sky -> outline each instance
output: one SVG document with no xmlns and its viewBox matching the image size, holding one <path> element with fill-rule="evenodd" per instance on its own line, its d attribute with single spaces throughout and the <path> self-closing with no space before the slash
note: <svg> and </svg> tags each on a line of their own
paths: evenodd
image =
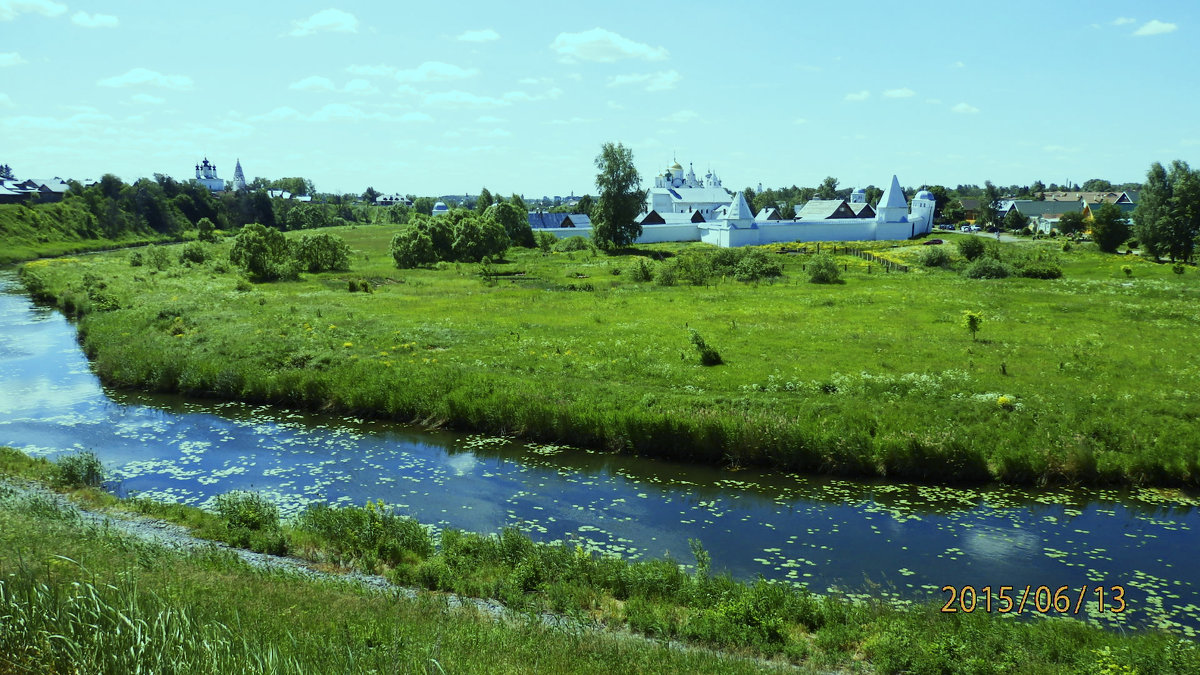
<svg viewBox="0 0 1200 675">
<path fill-rule="evenodd" d="M 1013 184 L 1143 180 L 1150 163 L 1181 159 L 1200 166 L 1200 4 L 1192 1 L 949 3 L 668 2 L 542 3 L 510 2 L 193 2 L 0 0 L 0 160 L 21 177 L 87 179 L 113 172 L 127 181 L 161 172 L 185 180 L 206 156 L 228 180 L 239 158 L 247 178 L 307 176 L 319 191 L 442 195 L 490 192 L 533 196 L 595 193 L 595 158 L 606 141 L 629 146 L 645 187 L 674 160 L 702 175 L 712 169 L 728 188 L 818 185 L 825 176 L 838 177 L 840 187 L 887 185 L 895 173 L 903 185 Z"/>
</svg>

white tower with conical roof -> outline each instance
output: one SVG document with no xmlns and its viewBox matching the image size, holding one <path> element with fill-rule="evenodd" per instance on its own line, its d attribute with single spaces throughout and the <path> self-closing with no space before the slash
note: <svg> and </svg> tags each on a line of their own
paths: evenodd
<svg viewBox="0 0 1200 675">
<path fill-rule="evenodd" d="M 876 220 L 880 223 L 898 223 L 905 222 L 908 209 L 907 202 L 903 190 L 899 184 L 897 176 L 893 175 L 890 186 L 883 193 L 876 209 Z"/>
<path fill-rule="evenodd" d="M 232 186 L 234 191 L 244 190 L 247 186 L 242 167 L 240 166 L 240 157 L 236 163 Z"/>
</svg>

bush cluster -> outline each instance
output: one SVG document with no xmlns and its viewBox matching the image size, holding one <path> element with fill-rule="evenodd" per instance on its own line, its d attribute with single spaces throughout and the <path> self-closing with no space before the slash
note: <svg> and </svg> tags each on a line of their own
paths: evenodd
<svg viewBox="0 0 1200 675">
<path fill-rule="evenodd" d="M 261 281 L 268 281 L 297 278 L 301 270 L 316 273 L 327 271 L 344 271 L 349 269 L 349 246 L 338 236 L 326 233 L 304 234 L 294 242 L 289 242 L 279 230 L 255 223 L 244 226 L 235 237 L 229 255 L 229 261 L 243 268 L 252 278 Z"/>
<path fill-rule="evenodd" d="M 105 477 L 103 465 L 95 453 L 91 451 L 82 451 L 58 458 L 54 463 L 54 481 L 61 486 L 71 488 L 99 487 L 103 484 Z"/>
<path fill-rule="evenodd" d="M 806 265 L 809 277 L 811 283 L 820 283 L 827 284 L 838 283 L 840 280 L 840 272 L 834 259 L 830 256 L 826 254 L 819 254 L 814 256 Z"/>
<path fill-rule="evenodd" d="M 951 262 L 951 257 L 949 252 L 940 246 L 930 246 L 922 253 L 921 262 L 925 267 L 948 267 Z"/>
<path fill-rule="evenodd" d="M 442 261 L 453 262 L 478 262 L 488 257 L 499 259 L 512 243 L 511 239 L 504 226 L 489 216 L 479 216 L 473 212 L 459 209 L 443 216 L 434 217 L 418 214 L 393 237 L 390 250 L 397 267 L 402 269 L 427 265 Z M 531 233 L 526 242 L 531 246 L 535 243 Z"/>
</svg>

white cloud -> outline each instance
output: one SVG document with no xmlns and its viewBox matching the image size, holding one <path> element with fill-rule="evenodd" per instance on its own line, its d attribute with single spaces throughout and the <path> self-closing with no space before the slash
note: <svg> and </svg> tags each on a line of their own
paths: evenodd
<svg viewBox="0 0 1200 675">
<path fill-rule="evenodd" d="M 98 123 L 111 121 L 111 116 L 95 112 L 81 112 L 66 118 L 23 116 L 6 118 L 2 122 L 4 126 L 19 129 L 64 131 L 92 129 Z"/>
<path fill-rule="evenodd" d="M 699 114 L 692 110 L 680 110 L 659 120 L 661 121 L 671 123 L 685 123 L 700 117 Z"/>
<path fill-rule="evenodd" d="M 501 123 L 506 122 L 506 120 L 498 117 L 488 115 L 484 115 L 477 118 L 476 122 L 482 124 L 497 124 Z"/>
<path fill-rule="evenodd" d="M 57 17 L 67 11 L 67 6 L 50 0 L 0 0 L 0 21 L 7 21 L 12 20 L 23 13 L 37 13 L 49 17 Z"/>
<path fill-rule="evenodd" d="M 159 105 L 165 103 L 165 99 L 148 94 L 142 93 L 133 96 L 131 100 L 138 103 L 153 105 Z"/>
<path fill-rule="evenodd" d="M 863 90 L 855 93 L 850 93 L 845 96 L 845 101 L 864 101 L 870 98 L 870 92 L 867 90 Z"/>
<path fill-rule="evenodd" d="M 459 90 L 430 93 L 424 97 L 425 104 L 430 105 L 448 107 L 493 107 L 509 105 L 508 101 L 491 97 L 477 95 Z"/>
<path fill-rule="evenodd" d="M 358 20 L 354 15 L 337 9 L 329 8 L 316 13 L 302 21 L 295 21 L 293 30 L 289 34 L 296 37 L 306 36 L 325 31 L 336 32 L 357 32 Z"/>
<path fill-rule="evenodd" d="M 250 117 L 248 121 L 275 121 L 289 119 L 303 119 L 303 115 L 298 111 L 290 107 L 278 107 L 267 113 Z"/>
<path fill-rule="evenodd" d="M 310 76 L 289 85 L 289 89 L 304 91 L 331 91 L 335 89 L 333 82 L 329 79 L 321 76 Z"/>
<path fill-rule="evenodd" d="M 1119 17 L 1111 22 L 1111 25 L 1115 26 L 1119 26 L 1134 23 L 1136 22 L 1136 19 L 1128 17 Z"/>
<path fill-rule="evenodd" d="M 618 75 L 609 78 L 608 87 L 621 86 L 630 84 L 643 86 L 646 91 L 661 91 L 674 88 L 681 78 L 678 72 L 674 70 L 651 73 Z"/>
<path fill-rule="evenodd" d="M 0 53 L 0 67 L 12 66 L 27 62 L 16 52 L 8 52 L 6 53 Z"/>
<path fill-rule="evenodd" d="M 964 68 L 966 64 L 962 61 L 957 61 L 952 64 L 952 67 L 957 68 Z"/>
<path fill-rule="evenodd" d="M 465 69 L 456 65 L 434 61 L 429 61 L 423 63 L 414 69 L 396 71 L 395 78 L 401 82 L 429 82 L 448 81 L 472 77 L 479 73 L 474 69 Z"/>
<path fill-rule="evenodd" d="M 907 98 L 915 96 L 915 92 L 908 88 L 900 88 L 898 89 L 891 89 L 883 92 L 883 96 L 886 98 Z"/>
<path fill-rule="evenodd" d="M 434 120 L 431 116 L 422 112 L 414 112 L 405 113 L 397 118 L 397 121 L 406 122 L 428 122 Z"/>
<path fill-rule="evenodd" d="M 386 65 L 381 64 L 377 65 L 351 65 L 346 68 L 347 72 L 353 75 L 368 76 L 390 76 L 395 72 L 396 68 Z"/>
<path fill-rule="evenodd" d="M 113 87 L 120 87 L 146 85 L 178 90 L 189 90 L 193 85 L 191 78 L 181 75 L 165 75 L 149 69 L 138 67 L 130 70 L 122 75 L 108 78 L 98 81 L 98 86 Z"/>
<path fill-rule="evenodd" d="M 666 59 L 669 53 L 663 46 L 655 47 L 633 41 L 615 33 L 599 28 L 577 33 L 560 33 L 549 47 L 555 51 L 565 60 L 577 60 L 603 62 L 614 62 L 619 60 L 632 58 L 652 61 Z"/>
<path fill-rule="evenodd" d="M 1136 36 L 1149 36 L 1169 33 L 1177 30 L 1177 25 L 1172 23 L 1163 22 L 1158 20 L 1151 20 L 1140 27 L 1132 34 Z"/>
<path fill-rule="evenodd" d="M 552 84 L 553 82 L 552 78 L 546 77 L 524 77 L 518 80 L 518 84 L 529 85 L 545 85 Z"/>
<path fill-rule="evenodd" d="M 97 13 L 90 15 L 83 11 L 77 11 L 71 18 L 72 22 L 77 25 L 89 28 L 116 28 L 120 22 L 116 16 Z"/>
<path fill-rule="evenodd" d="M 560 97 L 563 92 L 560 88 L 552 88 L 541 94 L 532 95 L 523 91 L 512 91 L 506 92 L 502 97 L 506 101 L 515 103 L 520 102 L 530 102 L 549 99 L 556 99 Z"/>
<path fill-rule="evenodd" d="M 374 94 L 379 93 L 379 89 L 365 79 L 352 79 L 343 86 L 343 91 L 348 94 Z"/>
<path fill-rule="evenodd" d="M 14 107 L 14 104 L 11 99 L 7 94 L 0 93 L 0 107 Z"/>
<path fill-rule="evenodd" d="M 978 108 L 961 101 L 950 109 L 954 112 L 962 114 L 974 114 L 979 112 Z"/>
<path fill-rule="evenodd" d="M 501 36 L 495 31 L 489 28 L 481 30 L 469 30 L 462 33 L 457 36 L 457 40 L 468 42 L 485 42 L 497 40 Z"/>
<path fill-rule="evenodd" d="M 342 103 L 331 103 L 325 105 L 310 116 L 307 121 L 321 122 L 339 120 L 357 121 L 366 119 L 387 120 L 387 115 L 380 113 L 368 113 L 353 105 Z"/>
</svg>

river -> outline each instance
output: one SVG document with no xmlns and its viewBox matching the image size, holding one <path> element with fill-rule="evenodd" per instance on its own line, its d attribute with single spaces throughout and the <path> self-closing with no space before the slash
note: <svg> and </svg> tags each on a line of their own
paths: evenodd
<svg viewBox="0 0 1200 675">
<path fill-rule="evenodd" d="M 1067 614 L 1112 627 L 1160 626 L 1194 638 L 1200 625 L 1200 500 L 1175 490 L 1039 490 L 998 487 L 952 487 L 829 479 L 754 470 L 733 471 L 449 432 L 432 432 L 380 421 L 296 412 L 279 408 L 114 390 L 100 384 L 76 341 L 74 326 L 57 311 L 32 304 L 10 272 L 0 272 L 0 443 L 43 457 L 84 449 L 94 451 L 110 470 L 116 492 L 202 506 L 229 490 L 255 490 L 270 496 L 290 515 L 314 500 L 353 505 L 380 499 L 423 522 L 489 533 L 513 525 L 542 541 L 571 540 L 589 548 L 634 559 L 669 555 L 691 564 L 688 539 L 699 539 L 712 556 L 714 569 L 748 580 L 760 575 L 825 591 L 907 600 L 949 599 L 945 586 L 978 588 L 978 611 L 983 611 L 983 587 L 1013 586 L 1018 600 L 1025 587 L 1070 588 L 1072 605 Z M 1124 588 L 1125 612 L 1114 612 L 1114 586 Z M 1023 614 L 1042 617 L 1032 594 Z M 1105 612 L 1098 611 L 1096 586 L 1105 588 Z M 1086 601 L 1074 602 L 1086 585 Z"/>
</svg>

